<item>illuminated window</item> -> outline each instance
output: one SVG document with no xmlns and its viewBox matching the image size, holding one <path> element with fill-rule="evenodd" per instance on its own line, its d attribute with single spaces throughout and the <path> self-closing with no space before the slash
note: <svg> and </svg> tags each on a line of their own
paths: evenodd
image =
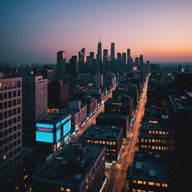
<svg viewBox="0 0 192 192">
<path fill-rule="evenodd" d="M 102 141 L 100 139 L 99 144 L 102 144 Z"/>
<path fill-rule="evenodd" d="M 64 191 L 65 190 L 62 186 L 60 189 L 60 191 Z"/>
<path fill-rule="evenodd" d="M 155 139 L 152 139 L 152 143 L 155 143 Z"/>
<path fill-rule="evenodd" d="M 149 134 L 153 133 L 151 132 L 153 131 L 149 130 Z"/>
<path fill-rule="evenodd" d="M 71 192 L 71 189 L 67 188 L 66 191 L 67 192 Z"/>
<path fill-rule="evenodd" d="M 116 145 L 116 142 L 113 142 L 113 145 Z"/>
<path fill-rule="evenodd" d="M 132 180 L 132 183 L 136 183 L 136 180 Z"/>
<path fill-rule="evenodd" d="M 90 140 L 87 140 L 87 143 L 90 143 Z"/>
<path fill-rule="evenodd" d="M 103 141 L 103 144 L 105 144 L 105 141 Z"/>
<path fill-rule="evenodd" d="M 146 185 L 146 181 L 143 181 L 143 185 Z"/>
<path fill-rule="evenodd" d="M 142 181 L 140 180 L 137 181 L 138 184 L 142 184 Z"/>
<path fill-rule="evenodd" d="M 148 182 L 148 185 L 150 185 L 154 186 L 154 182 Z"/>
<path fill-rule="evenodd" d="M 166 183 L 162 183 L 162 187 L 168 187 L 168 184 Z"/>
<path fill-rule="evenodd" d="M 94 144 L 98 144 L 98 140 L 96 140 L 95 139 Z"/>
<path fill-rule="evenodd" d="M 3 157 L 3 160 L 6 160 L 7 158 L 7 156 L 5 154 Z"/>
<path fill-rule="evenodd" d="M 149 139 L 148 142 L 151 142 L 151 139 Z"/>
<path fill-rule="evenodd" d="M 132 189 L 132 192 L 136 192 L 136 189 Z"/>
<path fill-rule="evenodd" d="M 160 186 L 160 183 L 156 182 L 156 186 Z"/>
<path fill-rule="evenodd" d="M 144 139 L 142 137 L 141 142 L 144 142 Z"/>
<path fill-rule="evenodd" d="M 110 142 L 110 145 L 113 145 L 113 142 Z"/>
<path fill-rule="evenodd" d="M 106 145 L 109 145 L 109 141 L 106 141 Z"/>
</svg>

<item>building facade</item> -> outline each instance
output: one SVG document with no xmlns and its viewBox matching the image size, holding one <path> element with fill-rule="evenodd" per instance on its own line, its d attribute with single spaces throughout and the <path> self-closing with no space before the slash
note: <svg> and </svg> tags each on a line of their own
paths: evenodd
<svg viewBox="0 0 192 192">
<path fill-rule="evenodd" d="M 21 169 L 22 163 L 22 157 L 21 153 L 22 149 L 22 77 L 5 78 L 1 77 L 0 80 L 0 183 L 2 191 L 13 191 L 12 187 L 14 186 L 14 182 L 17 182 L 17 172 Z"/>
</svg>

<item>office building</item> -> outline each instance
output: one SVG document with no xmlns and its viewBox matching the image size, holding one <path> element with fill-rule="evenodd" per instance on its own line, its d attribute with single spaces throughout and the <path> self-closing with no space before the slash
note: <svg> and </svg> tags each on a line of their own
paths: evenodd
<svg viewBox="0 0 192 192">
<path fill-rule="evenodd" d="M 58 51 L 57 54 L 57 61 L 56 76 L 56 80 L 64 80 L 66 79 L 67 69 L 66 54 L 66 52 L 64 51 Z"/>
<path fill-rule="evenodd" d="M 48 85 L 48 111 L 50 112 L 55 111 L 59 111 L 67 102 L 69 98 L 69 86 L 68 84 L 64 84 L 64 82 L 60 80 L 61 81 L 51 81 Z"/>
<path fill-rule="evenodd" d="M 37 76 L 29 75 L 31 76 L 27 76 L 23 77 L 23 89 L 22 93 L 23 99 L 23 129 L 24 131 L 35 132 L 35 122 L 41 120 L 47 116 L 48 106 L 48 81 L 47 79 L 43 79 L 42 76 Z"/>
<path fill-rule="evenodd" d="M 56 157 L 40 170 L 35 174 L 34 174 L 32 178 L 33 182 L 33 192 L 40 192 L 44 191 L 51 192 L 55 191 L 56 192 L 85 192 L 83 191 L 99 192 L 97 191 L 103 192 L 105 187 L 106 182 L 105 171 L 105 146 L 88 145 L 84 145 L 80 143 L 71 143 L 65 147 Z"/>
<path fill-rule="evenodd" d="M 189 177 L 185 177 L 186 174 L 190 174 L 190 167 L 192 159 L 189 153 L 191 149 L 190 144 L 191 136 L 190 132 L 191 128 L 192 108 L 192 92 L 186 92 L 185 95 L 173 95 L 169 97 L 170 102 L 169 109 L 170 126 L 169 127 L 170 131 L 169 132 L 169 167 L 169 173 L 171 173 L 170 177 L 171 183 L 173 187 L 172 191 L 187 191 L 191 185 L 191 178 Z"/>
<path fill-rule="evenodd" d="M 69 71 L 70 78 L 73 79 L 77 77 L 78 73 L 78 67 L 77 56 L 72 56 L 70 60 L 69 58 L 68 72 Z"/>
<path fill-rule="evenodd" d="M 117 99 L 109 98 L 104 104 L 105 108 L 104 109 L 105 111 L 103 112 L 110 113 L 114 113 L 125 114 L 129 115 L 130 119 L 130 121 L 134 114 L 134 98 L 130 98 L 130 100 L 128 101 L 122 101 Z"/>
<path fill-rule="evenodd" d="M 79 68 L 78 74 L 83 74 L 85 72 L 85 68 L 86 58 L 85 47 L 81 49 L 78 53 L 78 70 Z"/>
<path fill-rule="evenodd" d="M 99 72 L 102 73 L 103 73 L 103 69 L 102 56 L 102 45 L 101 40 L 98 44 L 97 51 L 97 62 L 99 66 Z"/>
<path fill-rule="evenodd" d="M 115 60 L 115 43 L 111 43 L 111 61 L 114 62 Z"/>
<path fill-rule="evenodd" d="M 162 118 L 166 118 L 167 121 L 166 126 L 160 125 L 162 124 L 157 124 L 157 121 L 154 119 L 150 121 L 152 123 L 144 122 L 140 128 L 139 135 L 138 134 L 139 142 L 139 151 L 144 151 L 153 152 L 168 152 L 168 136 L 169 132 L 168 127 L 168 118 L 169 117 L 165 116 Z"/>
<path fill-rule="evenodd" d="M 134 158 L 131 166 L 129 169 L 128 177 L 129 183 L 129 191 L 132 192 L 170 192 L 169 184 L 168 169 L 168 155 L 162 154 L 157 153 L 153 154 L 139 152 L 135 152 L 134 154 Z"/>
<path fill-rule="evenodd" d="M 120 150 L 122 146 L 123 142 L 123 126 L 117 125 L 110 125 L 106 124 L 100 125 L 96 125 L 92 124 L 88 129 L 86 129 L 80 137 L 79 140 L 88 144 L 101 145 L 107 146 L 106 147 L 106 160 L 109 162 L 116 162 L 120 157 Z"/>
<path fill-rule="evenodd" d="M 93 82 L 95 86 L 101 86 L 99 87 L 103 86 L 103 75 L 100 73 L 98 73 L 94 75 L 93 78 Z"/>
<path fill-rule="evenodd" d="M 121 114 L 107 113 L 103 112 L 99 114 L 96 118 L 96 124 L 99 125 L 109 124 L 112 125 L 122 125 L 123 127 L 123 136 L 124 138 L 128 138 L 129 132 L 130 131 L 129 128 L 130 128 L 129 125 L 129 116 L 125 114 Z"/>
<path fill-rule="evenodd" d="M 43 148 L 50 150 L 51 152 L 55 153 L 63 147 L 67 140 L 68 141 L 70 139 L 71 133 L 71 114 L 65 115 L 67 114 L 54 113 L 53 114 L 49 114 L 47 117 L 42 120 L 36 122 L 36 141 L 39 146 L 39 148 Z"/>
<path fill-rule="evenodd" d="M 97 99 L 93 97 L 90 95 L 85 95 L 82 99 L 82 104 L 88 105 L 87 106 L 87 117 L 89 117 L 93 116 L 94 112 L 95 113 L 98 106 Z"/>
<path fill-rule="evenodd" d="M 17 175 L 22 165 L 22 157 L 21 153 L 22 147 L 22 78 L 20 77 L 5 78 L 1 74 L 0 83 L 0 185 L 2 191 L 13 191 L 13 188 L 18 181 L 16 180 L 20 178 Z"/>
</svg>

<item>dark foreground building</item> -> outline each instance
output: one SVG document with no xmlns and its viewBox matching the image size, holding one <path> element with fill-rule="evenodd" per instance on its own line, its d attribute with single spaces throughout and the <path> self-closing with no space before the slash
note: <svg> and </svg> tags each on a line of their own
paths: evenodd
<svg viewBox="0 0 192 192">
<path fill-rule="evenodd" d="M 65 147 L 58 155 L 40 170 L 35 174 L 34 174 L 32 178 L 33 182 L 33 192 L 76 192 L 82 192 L 86 191 L 93 192 L 104 191 L 104 187 L 106 182 L 105 171 L 105 147 L 103 146 L 87 145 L 85 146 L 80 143 L 71 143 Z"/>
<path fill-rule="evenodd" d="M 128 175 L 129 181 L 129 192 L 170 192 L 169 187 L 168 166 L 168 155 L 158 153 L 154 154 L 139 152 L 135 152 L 134 157 L 133 163 L 132 164 Z"/>
</svg>

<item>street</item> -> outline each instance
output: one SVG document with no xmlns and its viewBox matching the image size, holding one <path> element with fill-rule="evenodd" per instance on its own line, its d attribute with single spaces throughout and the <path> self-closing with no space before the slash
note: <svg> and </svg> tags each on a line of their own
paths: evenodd
<svg viewBox="0 0 192 192">
<path fill-rule="evenodd" d="M 137 146 L 136 148 L 137 141 L 138 131 L 140 127 L 140 123 L 142 118 L 144 114 L 145 104 L 146 103 L 148 78 L 147 76 L 146 82 L 143 87 L 143 91 L 140 98 L 140 104 L 138 105 L 138 109 L 135 118 L 135 120 L 130 130 L 130 135 L 128 140 L 124 140 L 123 147 L 122 145 L 121 157 L 119 161 L 114 165 L 106 165 L 106 174 L 107 178 L 106 191 L 109 192 L 127 192 L 128 188 L 128 182 L 126 179 L 126 175 L 127 169 L 131 164 L 133 159 L 134 151 L 137 150 Z"/>
</svg>

